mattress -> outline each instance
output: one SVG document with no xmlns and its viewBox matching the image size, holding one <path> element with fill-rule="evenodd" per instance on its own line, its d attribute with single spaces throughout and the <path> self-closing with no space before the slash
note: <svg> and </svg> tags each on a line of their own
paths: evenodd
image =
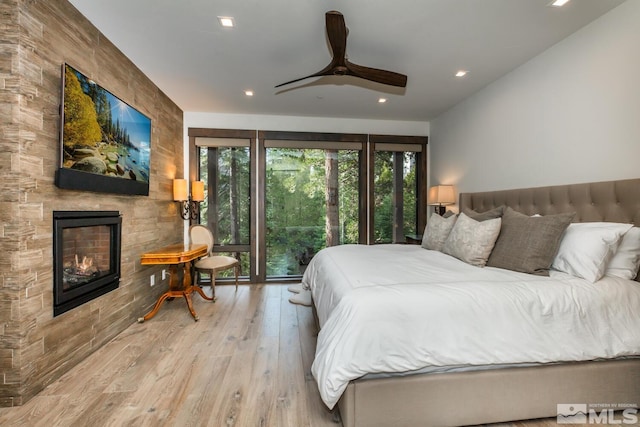
<svg viewBox="0 0 640 427">
<path fill-rule="evenodd" d="M 640 356 L 640 283 L 616 278 L 606 278 L 594 284 L 556 271 L 549 277 L 537 276 L 489 267 L 478 268 L 436 251 L 426 250 L 416 245 L 344 245 L 325 249 L 316 254 L 304 274 L 303 282 L 310 287 L 321 327 L 312 372 L 317 382 L 322 400 L 332 409 L 350 381 L 368 375 L 402 374 L 421 371 L 528 364 L 540 364 Z"/>
</svg>

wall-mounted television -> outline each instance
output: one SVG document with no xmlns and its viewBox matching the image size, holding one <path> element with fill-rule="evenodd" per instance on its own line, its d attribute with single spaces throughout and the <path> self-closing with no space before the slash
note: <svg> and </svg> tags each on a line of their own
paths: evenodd
<svg viewBox="0 0 640 427">
<path fill-rule="evenodd" d="M 60 147 L 60 166 L 56 174 L 56 184 L 59 188 L 99 192 L 136 195 L 149 195 L 151 122 L 149 118 L 68 64 L 62 64 L 62 88 Z"/>
</svg>

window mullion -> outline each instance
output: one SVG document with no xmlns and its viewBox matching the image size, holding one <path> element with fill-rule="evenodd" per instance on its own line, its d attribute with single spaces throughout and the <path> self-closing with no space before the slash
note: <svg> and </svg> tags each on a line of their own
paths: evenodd
<svg viewBox="0 0 640 427">
<path fill-rule="evenodd" d="M 392 208 L 393 212 L 393 235 L 392 239 L 393 243 L 400 243 L 404 242 L 404 190 L 403 192 L 404 177 L 403 170 L 404 152 L 393 152 L 393 195 L 392 200 L 393 204 Z"/>
</svg>

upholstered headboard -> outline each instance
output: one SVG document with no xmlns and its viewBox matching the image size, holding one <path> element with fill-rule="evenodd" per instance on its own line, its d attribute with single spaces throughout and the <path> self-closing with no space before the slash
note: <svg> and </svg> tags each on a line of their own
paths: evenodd
<svg viewBox="0 0 640 427">
<path fill-rule="evenodd" d="M 592 222 L 596 221 L 630 223 L 640 226 L 640 179 L 625 180 L 554 186 L 460 194 L 460 212 L 465 207 L 480 212 L 504 205 L 510 207 L 515 210 L 529 215 L 538 214 L 544 215 L 568 212 L 577 212 L 573 222 Z M 640 282 L 640 273 L 635 280 Z"/>
<path fill-rule="evenodd" d="M 538 214 L 544 215 L 568 212 L 577 212 L 573 222 L 590 222 L 597 221 L 631 223 L 640 226 L 640 179 L 624 180 L 553 186 L 460 194 L 460 210 L 466 207 L 480 212 L 504 205 L 508 206 L 515 210 L 529 215 Z"/>
</svg>

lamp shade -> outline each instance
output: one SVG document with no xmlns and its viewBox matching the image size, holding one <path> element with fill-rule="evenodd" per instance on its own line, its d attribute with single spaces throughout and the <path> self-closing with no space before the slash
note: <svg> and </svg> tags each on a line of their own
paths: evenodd
<svg viewBox="0 0 640 427">
<path fill-rule="evenodd" d="M 452 185 L 439 185 L 430 187 L 428 197 L 428 204 L 433 205 L 449 205 L 455 203 L 454 189 Z"/>
<path fill-rule="evenodd" d="M 183 179 L 173 179 L 173 197 L 174 201 L 184 201 L 188 200 L 187 180 Z"/>
<path fill-rule="evenodd" d="M 191 197 L 193 201 L 200 202 L 204 201 L 204 182 L 202 181 L 192 181 L 191 184 Z"/>
</svg>

